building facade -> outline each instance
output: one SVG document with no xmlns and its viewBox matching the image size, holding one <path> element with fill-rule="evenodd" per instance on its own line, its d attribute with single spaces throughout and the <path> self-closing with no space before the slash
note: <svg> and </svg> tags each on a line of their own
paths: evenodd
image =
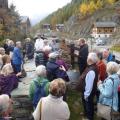
<svg viewBox="0 0 120 120">
<path fill-rule="evenodd" d="M 31 25 L 29 17 L 25 16 L 21 16 L 20 20 L 21 18 L 20 27 L 21 31 L 24 35 L 28 35 L 30 33 Z"/>
<path fill-rule="evenodd" d="M 8 0 L 0 0 L 0 8 L 4 9 L 8 9 Z"/>
<path fill-rule="evenodd" d="M 109 38 L 116 30 L 116 23 L 112 22 L 97 22 L 93 24 L 92 32 L 91 36 L 95 38 Z"/>
<path fill-rule="evenodd" d="M 62 31 L 60 32 L 64 31 L 64 24 L 56 24 L 56 30 L 58 31 Z"/>
</svg>

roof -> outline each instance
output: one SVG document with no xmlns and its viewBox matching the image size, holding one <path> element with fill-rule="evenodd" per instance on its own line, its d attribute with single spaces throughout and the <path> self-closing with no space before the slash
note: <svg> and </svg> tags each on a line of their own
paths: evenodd
<svg viewBox="0 0 120 120">
<path fill-rule="evenodd" d="M 116 23 L 114 22 L 97 22 L 93 24 L 95 25 L 93 26 L 100 27 L 116 27 Z"/>
<path fill-rule="evenodd" d="M 64 24 L 56 24 L 56 28 L 57 26 L 60 27 L 58 26 L 63 27 L 64 27 Z"/>
<path fill-rule="evenodd" d="M 21 16 L 20 19 L 21 19 L 21 23 L 23 23 L 28 22 L 26 21 L 30 18 L 26 16 Z"/>
</svg>

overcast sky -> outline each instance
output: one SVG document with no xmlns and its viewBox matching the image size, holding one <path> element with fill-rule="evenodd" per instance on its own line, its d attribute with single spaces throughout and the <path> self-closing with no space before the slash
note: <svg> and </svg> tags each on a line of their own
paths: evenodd
<svg viewBox="0 0 120 120">
<path fill-rule="evenodd" d="M 62 7 L 71 1 L 72 0 L 9 0 L 9 4 L 13 3 L 16 7 L 16 8 L 22 17 L 23 16 L 29 16 L 33 24 L 36 24 L 34 23 L 38 22 L 46 16 L 54 11 L 58 10 L 57 9 Z"/>
</svg>

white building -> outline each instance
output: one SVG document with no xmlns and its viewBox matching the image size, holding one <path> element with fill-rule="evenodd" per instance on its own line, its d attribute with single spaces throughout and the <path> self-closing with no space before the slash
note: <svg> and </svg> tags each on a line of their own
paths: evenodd
<svg viewBox="0 0 120 120">
<path fill-rule="evenodd" d="M 116 23 L 112 22 L 97 22 L 93 24 L 92 32 L 91 36 L 95 38 L 109 38 L 116 30 Z"/>
</svg>

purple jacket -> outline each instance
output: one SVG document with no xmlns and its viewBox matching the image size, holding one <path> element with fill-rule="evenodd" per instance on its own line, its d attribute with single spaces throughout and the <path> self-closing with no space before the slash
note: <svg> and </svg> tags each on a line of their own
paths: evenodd
<svg viewBox="0 0 120 120">
<path fill-rule="evenodd" d="M 18 79 L 15 74 L 13 74 L 6 76 L 0 75 L 0 90 L 1 94 L 6 94 L 11 95 L 9 94 L 13 91 L 12 90 L 18 87 Z"/>
</svg>

